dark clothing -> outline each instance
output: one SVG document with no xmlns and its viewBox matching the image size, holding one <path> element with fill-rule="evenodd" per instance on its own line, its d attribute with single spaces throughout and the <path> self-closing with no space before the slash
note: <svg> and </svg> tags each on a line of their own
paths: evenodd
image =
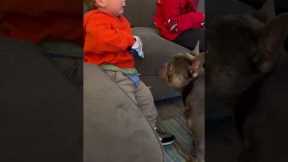
<svg viewBox="0 0 288 162">
<path fill-rule="evenodd" d="M 200 41 L 200 51 L 206 51 L 205 33 L 205 28 L 200 28 L 202 29 L 191 29 L 184 32 L 177 37 L 174 41 L 176 43 L 191 50 L 193 50 L 198 40 Z"/>
</svg>

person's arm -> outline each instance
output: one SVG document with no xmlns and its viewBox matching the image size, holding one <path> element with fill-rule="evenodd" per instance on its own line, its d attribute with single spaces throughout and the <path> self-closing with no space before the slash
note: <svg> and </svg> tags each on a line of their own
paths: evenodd
<svg viewBox="0 0 288 162">
<path fill-rule="evenodd" d="M 128 50 L 129 46 L 130 48 L 135 41 L 131 32 L 130 34 L 130 31 L 119 31 L 118 29 L 111 27 L 111 24 L 107 22 L 102 21 L 102 23 L 99 20 L 95 21 L 89 21 L 89 22 L 85 24 L 84 29 L 85 27 L 85 51 L 88 52 L 102 53 L 105 52 L 116 52 Z"/>
<path fill-rule="evenodd" d="M 180 6 L 181 4 L 176 0 L 163 0 L 163 3 L 162 1 L 164 15 L 166 19 L 167 23 L 167 27 L 172 29 L 173 31 L 173 28 L 177 27 L 177 32 L 181 32 L 190 29 L 197 28 L 201 28 L 205 19 L 205 15 L 201 12 L 199 12 L 195 10 L 185 14 L 181 14 L 181 10 L 182 6 Z M 194 6 L 196 5 L 194 4 L 190 4 Z M 193 3 L 192 0 L 191 3 Z"/>
</svg>

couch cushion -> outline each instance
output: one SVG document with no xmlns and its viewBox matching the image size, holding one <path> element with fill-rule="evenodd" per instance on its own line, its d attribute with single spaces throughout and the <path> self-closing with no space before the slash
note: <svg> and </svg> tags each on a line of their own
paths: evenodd
<svg viewBox="0 0 288 162">
<path fill-rule="evenodd" d="M 163 157 L 159 142 L 151 127 L 140 110 L 136 105 L 103 71 L 99 69 L 97 65 L 89 64 L 84 64 L 84 162 L 111 162 L 115 161 L 120 162 L 163 162 Z"/>
<path fill-rule="evenodd" d="M 125 9 L 125 15 L 133 26 L 142 27 L 148 27 L 146 26 L 152 27 L 153 25 L 153 16 L 155 12 L 156 2 L 156 0 L 126 0 L 126 3 L 127 5 Z"/>
</svg>

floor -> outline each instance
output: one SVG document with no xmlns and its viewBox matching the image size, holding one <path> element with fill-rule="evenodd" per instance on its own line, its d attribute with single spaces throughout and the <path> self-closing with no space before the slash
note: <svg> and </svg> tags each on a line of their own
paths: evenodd
<svg viewBox="0 0 288 162">
<path fill-rule="evenodd" d="M 156 104 L 159 111 L 159 127 L 164 130 L 175 135 L 176 137 L 176 142 L 172 145 L 164 147 L 164 152 L 165 162 L 185 162 L 190 152 L 191 148 L 192 139 L 192 135 L 188 129 L 185 124 L 185 120 L 183 116 L 183 106 L 181 98 L 176 98 L 158 102 Z M 206 162 L 235 162 L 237 158 L 236 158 L 239 152 L 240 143 L 236 131 L 233 127 L 233 121 L 231 117 L 227 116 L 220 119 L 206 119 Z"/>
<path fill-rule="evenodd" d="M 171 99 L 159 102 L 156 103 L 157 107 L 159 111 L 159 128 L 176 136 L 176 141 L 173 145 L 165 146 L 164 149 L 165 153 L 164 154 L 165 162 L 186 162 L 187 156 L 189 153 L 191 149 L 192 143 L 192 138 L 191 134 L 189 130 L 186 126 L 185 121 L 183 115 L 183 106 L 181 98 L 174 98 L 176 99 Z"/>
</svg>

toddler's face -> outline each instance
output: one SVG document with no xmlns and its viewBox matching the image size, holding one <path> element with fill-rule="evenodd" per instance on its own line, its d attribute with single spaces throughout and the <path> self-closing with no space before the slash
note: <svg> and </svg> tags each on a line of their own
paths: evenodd
<svg viewBox="0 0 288 162">
<path fill-rule="evenodd" d="M 124 12 L 124 7 L 126 4 L 126 0 L 99 0 L 103 3 L 98 3 L 99 6 L 103 9 L 104 9 L 109 12 L 116 16 L 122 15 Z M 97 0 L 96 1 L 97 3 Z"/>
</svg>

